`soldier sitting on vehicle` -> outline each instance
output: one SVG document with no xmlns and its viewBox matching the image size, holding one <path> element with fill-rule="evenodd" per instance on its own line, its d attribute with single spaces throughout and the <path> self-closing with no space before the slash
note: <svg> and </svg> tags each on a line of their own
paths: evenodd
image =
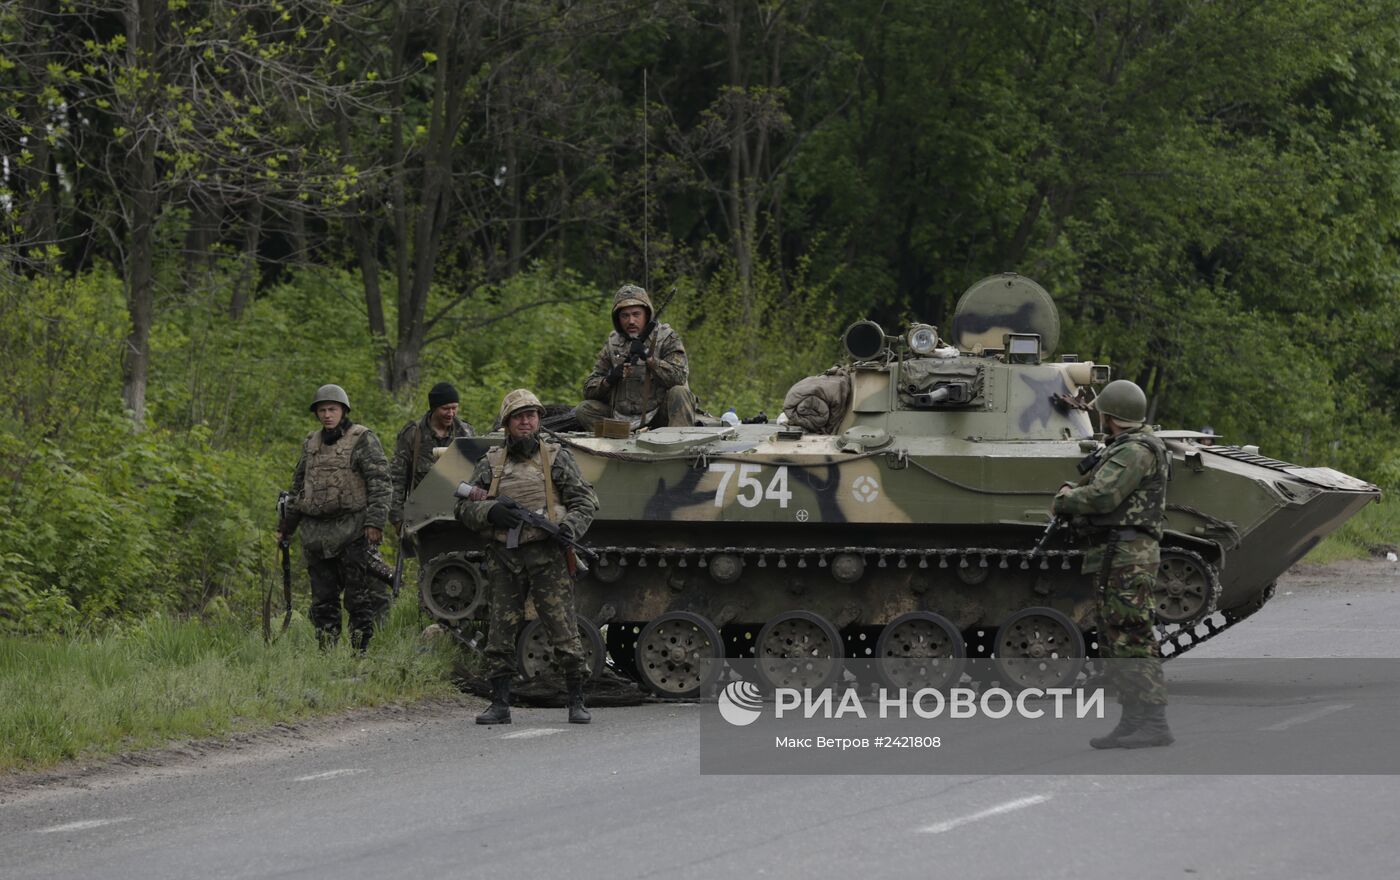
<svg viewBox="0 0 1400 880">
<path fill-rule="evenodd" d="M 688 387 L 688 360 L 681 338 L 669 324 L 653 324 L 654 309 L 648 293 L 640 287 L 628 284 L 616 291 L 612 308 L 613 331 L 600 351 L 594 370 L 585 381 L 583 391 L 585 399 L 575 410 L 575 416 L 586 430 L 592 430 L 600 420 L 619 419 L 630 421 L 633 429 L 640 427 L 693 426 L 696 422 L 697 400 Z"/>
</svg>

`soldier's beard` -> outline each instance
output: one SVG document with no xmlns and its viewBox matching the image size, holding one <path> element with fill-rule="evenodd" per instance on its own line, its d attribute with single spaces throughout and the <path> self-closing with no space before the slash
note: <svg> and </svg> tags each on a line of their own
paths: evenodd
<svg viewBox="0 0 1400 880">
<path fill-rule="evenodd" d="M 532 458 L 538 453 L 540 444 L 538 433 L 519 438 L 508 436 L 506 440 L 506 448 L 508 453 L 513 459 L 522 460 Z"/>
</svg>

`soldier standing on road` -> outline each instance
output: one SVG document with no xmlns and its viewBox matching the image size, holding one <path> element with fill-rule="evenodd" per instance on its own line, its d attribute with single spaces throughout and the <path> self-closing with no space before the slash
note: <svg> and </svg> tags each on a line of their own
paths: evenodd
<svg viewBox="0 0 1400 880">
<path fill-rule="evenodd" d="M 438 382 L 428 393 L 429 410 L 422 418 L 408 423 L 398 434 L 392 468 L 393 499 L 389 513 L 389 520 L 396 530 L 401 530 L 404 506 L 407 498 L 434 465 L 433 449 L 449 445 L 454 439 L 475 436 L 472 426 L 458 417 L 459 395 L 454 386 L 446 382 Z"/>
<path fill-rule="evenodd" d="M 1152 610 L 1152 592 L 1157 574 L 1170 459 L 1165 443 L 1146 426 L 1146 398 L 1142 389 L 1130 381 L 1118 380 L 1109 383 L 1095 400 L 1104 433 L 1111 438 L 1096 465 L 1077 485 L 1063 484 L 1053 503 L 1053 513 L 1065 517 L 1085 517 L 1105 543 L 1086 552 L 1084 572 L 1100 574 L 1097 601 L 1097 621 L 1100 655 L 1108 660 L 1107 677 L 1117 690 L 1121 709 L 1120 721 L 1110 734 L 1090 740 L 1094 748 L 1138 748 L 1170 745 L 1174 741 L 1165 717 L 1167 698 Z"/>
<path fill-rule="evenodd" d="M 654 314 L 651 298 L 643 288 L 628 283 L 616 292 L 612 309 L 613 331 L 600 351 L 594 370 L 585 380 L 583 392 L 585 400 L 574 410 L 576 417 L 586 430 L 592 430 L 597 421 L 614 418 L 628 420 L 636 427 L 693 426 L 696 422 L 697 400 L 688 387 L 688 359 L 680 336 L 667 324 L 659 324 L 648 335 L 644 333 Z"/>
<path fill-rule="evenodd" d="M 337 641 L 341 630 L 341 595 L 350 621 L 352 644 L 357 651 L 364 651 L 389 604 L 386 586 L 368 575 L 369 554 L 379 546 L 392 494 L 388 463 L 377 436 L 365 426 L 351 422 L 349 398 L 340 386 L 329 384 L 319 387 L 310 408 L 322 426 L 308 434 L 293 475 L 292 496 L 286 519 L 278 524 L 277 541 L 301 528 L 303 554 L 307 562 L 312 594 L 309 615 L 323 649 Z"/>
<path fill-rule="evenodd" d="M 591 524 L 598 505 L 592 486 L 583 478 L 570 451 L 539 437 L 540 419 L 544 410 L 535 394 L 523 388 L 506 394 L 498 416 L 506 434 L 504 446 L 491 448 L 477 465 L 471 483 L 486 491 L 486 501 L 458 500 L 456 518 L 469 528 L 488 533 L 494 538 L 486 555 L 490 610 L 489 633 L 486 655 L 494 695 L 490 707 L 475 718 L 478 724 L 510 724 L 510 685 L 516 670 L 516 640 L 523 621 L 525 601 L 529 595 L 550 638 L 555 660 L 563 670 L 568 693 L 568 722 L 586 724 L 591 720 L 583 701 L 584 658 L 577 626 L 573 578 L 565 549 L 539 529 L 524 527 L 516 549 L 507 549 L 508 531 L 522 524 L 519 516 L 494 500 L 506 495 L 524 508 L 541 512 L 571 538 L 579 540 Z"/>
</svg>

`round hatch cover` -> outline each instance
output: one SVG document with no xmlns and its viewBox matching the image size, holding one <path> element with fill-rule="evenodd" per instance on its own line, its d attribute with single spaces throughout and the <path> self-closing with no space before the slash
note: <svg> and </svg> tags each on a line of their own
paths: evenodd
<svg viewBox="0 0 1400 880">
<path fill-rule="evenodd" d="M 1013 273 L 1003 273 L 981 279 L 967 289 L 957 303 L 952 324 L 952 339 L 961 351 L 1003 348 L 1003 336 L 1008 333 L 1035 333 L 1041 336 L 1042 356 L 1049 357 L 1055 350 L 1059 341 L 1060 325 L 1057 310 L 1049 294 L 1033 280 Z"/>
</svg>

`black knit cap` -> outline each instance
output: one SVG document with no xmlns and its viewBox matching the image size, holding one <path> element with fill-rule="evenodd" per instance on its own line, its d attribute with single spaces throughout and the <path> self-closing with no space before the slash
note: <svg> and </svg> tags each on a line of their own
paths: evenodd
<svg viewBox="0 0 1400 880">
<path fill-rule="evenodd" d="M 434 410 L 443 405 L 460 402 L 458 391 L 454 386 L 447 382 L 439 382 L 429 391 L 428 398 L 430 410 Z"/>
</svg>

